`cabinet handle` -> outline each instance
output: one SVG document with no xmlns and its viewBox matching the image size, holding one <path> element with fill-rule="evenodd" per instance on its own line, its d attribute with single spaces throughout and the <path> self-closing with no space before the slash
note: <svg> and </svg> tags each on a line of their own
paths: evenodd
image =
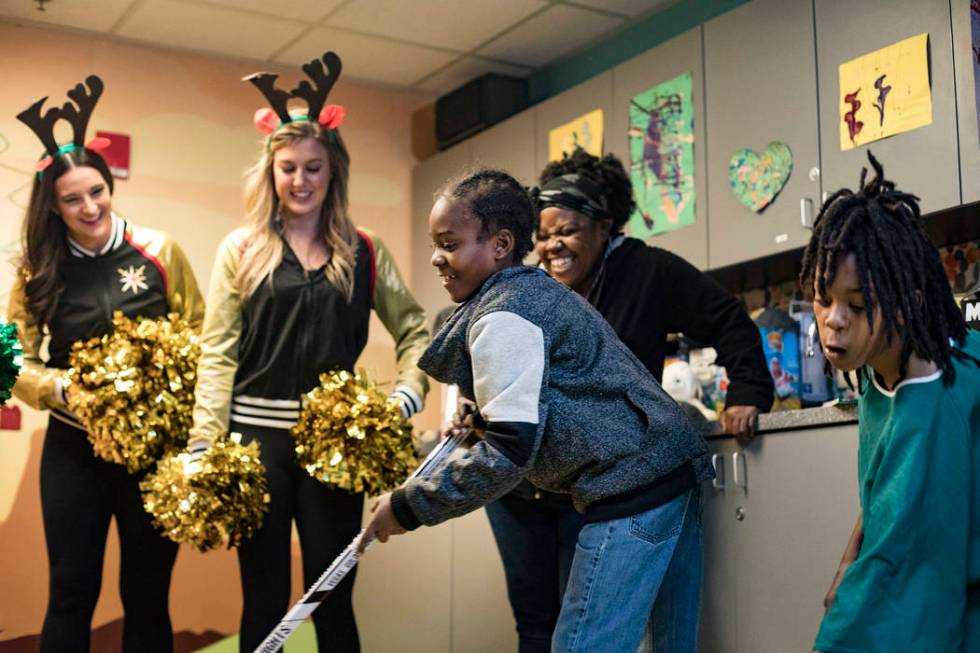
<svg viewBox="0 0 980 653">
<path fill-rule="evenodd" d="M 736 487 L 740 487 L 747 492 L 747 483 L 745 461 L 744 455 L 740 452 L 736 452 L 732 454 L 733 479 Z"/>
<path fill-rule="evenodd" d="M 817 333 L 817 326 L 815 321 L 810 323 L 806 335 L 806 341 L 805 354 L 807 358 L 815 357 L 816 353 Z"/>
<path fill-rule="evenodd" d="M 812 216 L 813 210 L 813 201 L 809 198 L 802 198 L 800 202 L 800 212 L 801 226 L 805 229 L 813 229 L 813 224 Z"/>
<path fill-rule="evenodd" d="M 724 490 L 726 486 L 724 476 L 724 458 L 722 454 L 716 454 L 711 455 L 711 463 L 715 472 L 715 477 L 712 481 L 712 485 L 715 489 Z"/>
</svg>

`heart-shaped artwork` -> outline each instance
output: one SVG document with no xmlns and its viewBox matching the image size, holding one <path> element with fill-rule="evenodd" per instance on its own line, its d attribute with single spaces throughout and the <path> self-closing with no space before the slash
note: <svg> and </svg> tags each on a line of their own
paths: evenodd
<svg viewBox="0 0 980 653">
<path fill-rule="evenodd" d="M 769 143 L 761 155 L 749 149 L 738 150 L 731 158 L 729 165 L 729 175 L 730 185 L 739 202 L 754 212 L 760 212 L 770 204 L 786 184 L 792 171 L 792 154 L 788 145 L 782 142 L 775 141 Z"/>
</svg>

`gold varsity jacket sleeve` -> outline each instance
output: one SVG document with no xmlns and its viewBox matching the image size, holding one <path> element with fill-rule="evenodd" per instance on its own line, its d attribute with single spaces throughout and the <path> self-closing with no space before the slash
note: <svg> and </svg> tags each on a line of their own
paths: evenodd
<svg viewBox="0 0 980 653">
<path fill-rule="evenodd" d="M 26 279 L 22 270 L 18 270 L 14 285 L 9 296 L 7 318 L 10 323 L 16 324 L 18 334 L 23 351 L 23 364 L 16 382 L 12 390 L 13 395 L 33 408 L 40 410 L 49 409 L 55 406 L 54 399 L 57 385 L 64 377 L 66 370 L 46 367 L 40 356 L 40 350 L 44 336 L 37 324 L 29 325 L 30 320 L 26 305 Z"/>
<path fill-rule="evenodd" d="M 379 238 L 369 231 L 361 229 L 371 240 L 375 254 L 375 267 L 376 275 L 373 303 L 378 316 L 395 341 L 398 376 L 397 386 L 410 388 L 417 396 L 420 405 L 424 401 L 428 388 L 427 376 L 417 366 L 418 361 L 428 345 L 429 337 L 424 311 L 408 290 L 390 252 Z M 422 409 L 419 404 L 412 413 Z"/>
<path fill-rule="evenodd" d="M 240 257 L 240 247 L 246 233 L 243 228 L 228 235 L 218 248 L 212 273 L 201 335 L 201 356 L 199 364 L 189 448 L 209 445 L 228 429 L 234 380 L 238 364 L 238 350 L 242 321 L 242 300 L 235 283 Z"/>
<path fill-rule="evenodd" d="M 205 311 L 205 302 L 192 268 L 184 252 L 175 242 L 167 238 L 161 253 L 161 258 L 170 276 L 168 286 L 167 297 L 170 307 L 189 323 L 194 330 L 199 331 L 202 327 Z"/>
<path fill-rule="evenodd" d="M 185 254 L 179 246 L 170 236 L 163 232 L 133 225 L 130 222 L 127 226 L 132 243 L 146 254 L 153 257 L 162 265 L 167 277 L 167 300 L 171 311 L 176 312 L 196 330 L 200 330 L 204 315 L 204 300 L 199 289 L 193 270 Z"/>
</svg>

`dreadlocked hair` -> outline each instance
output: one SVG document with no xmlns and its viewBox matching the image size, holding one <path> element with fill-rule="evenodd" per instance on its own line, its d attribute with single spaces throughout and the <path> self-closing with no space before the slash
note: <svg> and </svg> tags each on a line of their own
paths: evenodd
<svg viewBox="0 0 980 653">
<path fill-rule="evenodd" d="M 631 180 L 619 159 L 610 153 L 600 158 L 589 153 L 577 146 L 571 155 L 565 154 L 561 160 L 549 163 L 540 174 L 540 182 L 542 186 L 552 179 L 568 174 L 580 174 L 597 184 L 605 191 L 609 215 L 612 220 L 612 234 L 619 234 L 635 208 Z"/>
<path fill-rule="evenodd" d="M 503 229 L 511 230 L 514 238 L 513 262 L 520 263 L 533 248 L 532 235 L 537 219 L 535 204 L 529 191 L 507 172 L 499 169 L 477 169 L 452 178 L 435 194 L 436 198 L 443 197 L 459 204 L 466 209 L 471 216 L 480 222 L 482 236 L 489 236 Z"/>
<path fill-rule="evenodd" d="M 804 253 L 799 281 L 804 289 L 816 289 L 821 297 L 835 281 L 839 262 L 854 254 L 869 327 L 873 330 L 875 311 L 881 309 L 887 344 L 897 335 L 901 342 L 900 380 L 906 377 L 911 353 L 934 363 L 942 370 L 944 383 L 951 386 L 956 375 L 950 357 L 956 354 L 950 340 L 962 345 L 967 332 L 963 316 L 955 302 L 937 250 L 928 237 L 921 219 L 918 197 L 896 189 L 895 184 L 884 177 L 883 168 L 869 150 L 868 157 L 875 174 L 866 184 L 867 168 L 862 168 L 858 193 L 843 188 L 826 199 L 814 224 L 812 236 Z M 860 370 L 859 380 L 867 380 L 865 370 Z"/>
</svg>

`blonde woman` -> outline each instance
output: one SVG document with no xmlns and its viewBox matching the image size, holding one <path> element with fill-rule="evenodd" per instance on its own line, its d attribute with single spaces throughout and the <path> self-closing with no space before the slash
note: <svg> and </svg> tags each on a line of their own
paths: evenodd
<svg viewBox="0 0 980 653">
<path fill-rule="evenodd" d="M 376 236 L 354 227 L 348 214 L 349 156 L 338 129 L 344 109 L 333 105 L 319 111 L 339 71 L 339 59 L 325 55 L 332 77 L 325 78 L 318 60 L 303 68 L 318 87 L 314 95 L 291 94 L 309 101 L 308 116 L 290 116 L 284 105 L 290 95 L 273 88 L 274 75 L 256 75 L 249 79 L 266 94 L 277 113 L 260 109 L 255 124 L 269 135 L 258 162 L 248 173 L 246 192 L 247 225 L 226 236 L 216 255 L 202 337 L 202 352 L 190 449 L 197 452 L 219 434 L 230 430 L 244 434 L 243 442 L 258 440 L 272 498 L 262 526 L 238 551 L 244 599 L 240 638 L 241 651 L 253 651 L 288 610 L 290 594 L 290 542 L 293 519 L 299 532 L 305 584 L 309 585 L 360 530 L 363 495 L 326 487 L 296 464 L 289 429 L 296 423 L 302 395 L 318 385 L 319 374 L 337 369 L 352 370 L 367 341 L 372 307 L 395 340 L 399 379 L 395 391 L 407 417 L 421 409 L 428 382 L 415 365 L 428 340 L 424 313 L 409 293 L 387 249 Z M 359 651 L 359 640 L 351 602 L 354 576 L 352 572 L 313 616 L 320 650 Z"/>
</svg>

